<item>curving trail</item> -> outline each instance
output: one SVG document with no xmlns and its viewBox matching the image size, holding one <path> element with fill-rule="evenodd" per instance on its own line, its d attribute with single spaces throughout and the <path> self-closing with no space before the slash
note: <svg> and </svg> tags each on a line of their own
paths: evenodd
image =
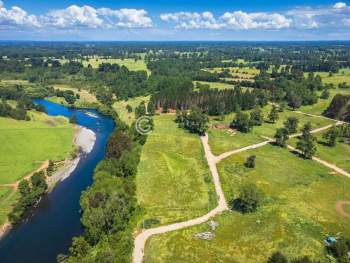
<svg viewBox="0 0 350 263">
<path fill-rule="evenodd" d="M 176 223 L 168 225 L 146 230 L 137 235 L 134 242 L 133 261 L 135 263 L 143 263 L 144 249 L 146 242 L 151 236 L 181 229 L 201 224 L 207 221 L 211 218 L 217 215 L 226 210 L 228 210 L 228 206 L 226 201 L 221 187 L 220 180 L 217 170 L 216 165 L 218 158 L 213 155 L 210 149 L 208 142 L 208 136 L 207 134 L 201 138 L 201 140 L 205 151 L 205 155 L 212 175 L 215 187 L 216 192 L 218 197 L 218 206 L 207 214 L 201 217 L 190 220 L 183 222 Z"/>
<path fill-rule="evenodd" d="M 344 206 L 350 206 L 350 201 L 338 201 L 336 204 L 336 211 L 341 215 L 349 219 L 350 219 L 350 214 L 345 211 L 344 210 Z"/>
<path fill-rule="evenodd" d="M 216 165 L 220 161 L 232 155 L 249 150 L 259 148 L 274 142 L 275 140 L 271 138 L 261 136 L 266 139 L 266 141 L 231 151 L 222 154 L 218 156 L 212 154 L 208 141 L 208 134 L 204 134 L 206 135 L 201 137 L 202 144 L 205 151 L 205 155 L 211 172 L 218 198 L 218 206 L 207 214 L 201 217 L 182 222 L 172 224 L 158 227 L 146 230 L 143 231 L 136 236 L 134 242 L 133 259 L 133 263 L 143 263 L 144 249 L 147 241 L 151 236 L 165 233 L 189 227 L 201 224 L 221 213 L 229 209 L 222 189 Z M 316 157 L 313 157 L 312 159 L 333 170 L 340 174 L 350 178 L 350 174 L 342 169 L 334 165 Z M 332 127 L 344 124 L 344 122 L 334 120 L 336 123 L 312 130 L 311 133 L 317 133 L 328 129 Z M 347 217 L 350 217 L 350 215 L 342 213 L 342 206 L 349 203 L 337 203 L 339 213 Z M 288 144 L 288 149 L 298 152 L 300 151 L 289 145 Z M 301 114 L 326 118 L 326 117 L 297 112 Z M 298 133 L 290 136 L 292 138 L 302 135 Z"/>
</svg>

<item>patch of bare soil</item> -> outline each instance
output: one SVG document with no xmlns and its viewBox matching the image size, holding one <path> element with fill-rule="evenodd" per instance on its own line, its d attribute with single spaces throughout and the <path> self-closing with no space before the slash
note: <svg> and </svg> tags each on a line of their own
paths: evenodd
<svg viewBox="0 0 350 263">
<path fill-rule="evenodd" d="M 350 206 L 350 201 L 337 201 L 336 205 L 336 209 L 337 213 L 349 219 L 350 219 L 350 213 L 347 213 L 344 209 L 345 206 Z"/>
</svg>

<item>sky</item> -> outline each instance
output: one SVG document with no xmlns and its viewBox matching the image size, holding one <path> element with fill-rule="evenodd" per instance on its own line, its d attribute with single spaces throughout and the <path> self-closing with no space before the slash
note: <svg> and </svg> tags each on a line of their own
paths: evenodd
<svg viewBox="0 0 350 263">
<path fill-rule="evenodd" d="M 58 1 L 38 0 L 0 0 L 0 40 L 86 41 L 198 41 L 202 40 L 213 41 L 276 41 L 331 40 L 350 40 L 350 3 L 341 1 L 287 0 L 282 1 L 256 0 L 135 0 L 62 0 Z"/>
</svg>

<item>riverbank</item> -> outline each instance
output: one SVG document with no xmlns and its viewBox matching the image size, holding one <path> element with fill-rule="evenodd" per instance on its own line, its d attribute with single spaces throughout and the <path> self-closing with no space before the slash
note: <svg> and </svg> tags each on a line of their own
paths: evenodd
<svg viewBox="0 0 350 263">
<path fill-rule="evenodd" d="M 78 152 L 77 157 L 73 159 L 66 159 L 60 166 L 51 176 L 47 178 L 47 182 L 49 189 L 49 193 L 54 188 L 56 184 L 64 180 L 70 176 L 77 166 L 82 156 L 88 154 L 93 150 L 96 140 L 96 134 L 91 130 L 81 126 L 77 125 L 76 127 L 76 131 L 73 142 Z"/>
<path fill-rule="evenodd" d="M 93 150 L 96 140 L 96 134 L 91 130 L 81 126 L 77 125 L 76 127 L 76 131 L 74 135 L 73 143 L 76 148 L 78 153 L 76 157 L 72 159 L 67 158 L 51 176 L 46 179 L 48 186 L 48 192 L 51 192 L 58 183 L 64 180 L 69 177 L 76 168 L 82 156 L 89 154 Z M 10 231 L 12 227 L 11 223 L 7 222 L 0 226 L 0 240 Z"/>
</svg>

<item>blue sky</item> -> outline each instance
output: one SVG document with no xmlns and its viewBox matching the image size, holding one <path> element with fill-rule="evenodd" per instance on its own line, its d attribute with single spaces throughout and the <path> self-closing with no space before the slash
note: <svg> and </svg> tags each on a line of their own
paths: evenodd
<svg viewBox="0 0 350 263">
<path fill-rule="evenodd" d="M 350 3 L 342 1 L 304 1 L 296 0 L 292 1 L 232 0 L 203 0 L 199 1 L 187 0 L 142 0 L 127 1 L 123 0 L 101 0 L 97 1 L 69 0 L 54 1 L 34 0 L 2 0 L 0 4 L 0 40 L 113 40 L 117 41 L 130 40 L 146 41 L 151 40 L 350 40 Z"/>
</svg>

